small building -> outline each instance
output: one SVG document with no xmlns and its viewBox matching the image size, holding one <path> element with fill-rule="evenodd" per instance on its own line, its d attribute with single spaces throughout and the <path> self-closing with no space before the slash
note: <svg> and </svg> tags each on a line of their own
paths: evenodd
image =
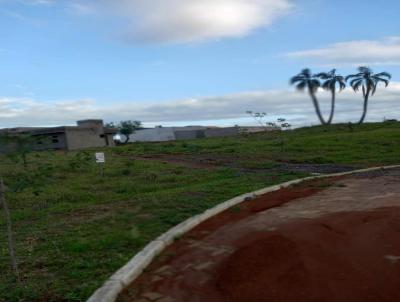
<svg viewBox="0 0 400 302">
<path fill-rule="evenodd" d="M 183 127 L 156 127 L 154 128 L 137 130 L 135 133 L 131 134 L 129 138 L 129 142 L 154 142 L 171 141 L 185 139 L 193 139 L 197 138 L 204 137 L 203 133 L 205 129 L 210 128 L 203 126 L 187 126 Z"/>
<path fill-rule="evenodd" d="M 114 146 L 114 142 L 113 138 L 117 131 L 117 130 L 104 127 L 103 121 L 92 119 L 90 120 L 82 120 L 77 122 L 77 126 L 67 126 L 43 128 L 38 127 L 34 128 L 15 128 L 1 129 L 0 134 L 15 135 L 29 135 L 33 137 L 32 149 L 37 150 L 76 150 L 94 147 L 99 147 Z M 0 146 L 0 153 L 10 149 L 10 146 Z"/>
<path fill-rule="evenodd" d="M 253 133 L 280 130 L 275 127 L 252 127 L 254 126 L 244 127 L 239 126 L 231 127 L 200 126 L 187 126 L 185 127 L 159 127 L 148 129 L 141 129 L 130 135 L 129 142 L 160 142 L 165 141 L 186 140 L 202 138 L 235 136 L 244 133 Z"/>
</svg>

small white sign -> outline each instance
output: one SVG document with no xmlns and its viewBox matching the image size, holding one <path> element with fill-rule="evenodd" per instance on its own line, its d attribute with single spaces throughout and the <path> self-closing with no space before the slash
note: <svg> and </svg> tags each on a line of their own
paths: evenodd
<svg viewBox="0 0 400 302">
<path fill-rule="evenodd" d="M 102 152 L 98 152 L 100 153 L 95 153 L 96 163 L 105 163 L 105 154 Z"/>
</svg>

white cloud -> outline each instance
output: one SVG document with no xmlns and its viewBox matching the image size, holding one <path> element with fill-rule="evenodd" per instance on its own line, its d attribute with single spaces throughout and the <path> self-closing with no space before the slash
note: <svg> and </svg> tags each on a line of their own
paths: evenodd
<svg viewBox="0 0 400 302">
<path fill-rule="evenodd" d="M 292 8 L 291 0 L 151 0 L 77 0 L 70 5 L 79 13 L 86 12 L 96 12 L 106 15 L 113 15 L 121 17 L 125 20 L 123 34 L 126 39 L 143 41 L 155 43 L 181 43 L 194 42 L 217 39 L 227 37 L 238 37 L 246 35 L 257 29 L 268 26 L 278 18 L 289 13 Z"/>
<path fill-rule="evenodd" d="M 55 4 L 57 0 L 20 0 L 19 2 L 23 4 L 36 5 L 50 5 Z"/>
<path fill-rule="evenodd" d="M 82 16 L 88 15 L 92 15 L 97 13 L 97 11 L 96 7 L 92 5 L 79 2 L 69 2 L 67 8 L 68 11 L 73 13 L 74 14 Z"/>
<path fill-rule="evenodd" d="M 296 59 L 307 59 L 319 64 L 328 65 L 332 64 L 349 65 L 396 65 L 400 64 L 400 36 L 393 37 L 388 37 L 381 40 L 360 40 L 335 43 L 322 48 L 292 52 L 285 55 L 286 57 Z"/>
<path fill-rule="evenodd" d="M 108 105 L 101 104 L 93 100 L 88 99 L 71 101 L 41 102 L 32 99 L 0 98 L 0 127 L 23 126 L 41 126 L 73 124 L 77 119 L 96 118 L 101 118 L 107 121 L 117 121 L 125 119 L 137 119 L 149 124 L 170 124 L 186 122 L 192 124 L 197 124 L 203 121 L 216 121 L 231 120 L 233 124 L 240 123 L 241 119 L 246 117 L 246 110 L 266 112 L 272 116 L 286 117 L 294 126 L 304 125 L 319 124 L 307 93 L 299 93 L 290 88 L 286 90 L 274 90 L 247 92 L 221 96 L 197 98 L 159 103 L 153 102 L 145 105 L 132 102 L 113 102 Z M 375 96 L 371 98 L 367 121 L 381 121 L 384 117 L 400 119 L 400 82 L 392 82 L 388 88 L 379 89 Z M 362 96 L 348 89 L 338 95 L 335 122 L 358 121 L 362 108 Z M 326 93 L 318 93 L 326 116 L 329 109 L 330 96 Z"/>
</svg>

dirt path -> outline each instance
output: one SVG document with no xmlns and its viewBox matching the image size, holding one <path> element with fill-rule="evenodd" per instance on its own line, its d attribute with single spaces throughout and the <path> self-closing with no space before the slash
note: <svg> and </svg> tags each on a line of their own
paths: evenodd
<svg viewBox="0 0 400 302">
<path fill-rule="evenodd" d="M 156 162 L 180 165 L 184 167 L 206 169 L 211 170 L 223 167 L 226 167 L 240 170 L 246 172 L 254 173 L 283 172 L 295 172 L 312 173 L 327 174 L 344 172 L 363 168 L 360 166 L 355 166 L 339 164 L 320 164 L 298 163 L 273 162 L 267 158 L 259 158 L 259 161 L 266 163 L 271 162 L 271 168 L 253 167 L 246 167 L 245 160 L 240 157 L 236 157 L 232 155 L 227 156 L 211 154 L 192 155 L 186 154 L 175 154 L 171 155 L 167 154 L 162 155 L 132 156 L 128 156 L 133 160 L 156 161 Z"/>
<path fill-rule="evenodd" d="M 345 302 L 400 301 L 400 170 L 395 170 L 388 172 L 380 172 L 310 184 L 274 192 L 230 210 L 204 223 L 171 246 L 151 265 L 149 269 L 120 296 L 119 301 L 140 302 L 156 301 L 163 302 L 259 302 L 265 301 L 300 302 Z"/>
</svg>

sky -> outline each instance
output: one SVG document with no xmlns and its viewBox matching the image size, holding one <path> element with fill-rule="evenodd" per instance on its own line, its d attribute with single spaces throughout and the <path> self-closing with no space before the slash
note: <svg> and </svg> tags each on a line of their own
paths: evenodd
<svg viewBox="0 0 400 302">
<path fill-rule="evenodd" d="M 224 126 L 256 123 L 246 116 L 245 111 L 266 112 L 268 122 L 282 116 L 294 125 L 309 125 L 319 123 L 308 95 L 294 91 L 289 85 L 289 78 L 307 66 L 317 73 L 337 68 L 339 73 L 345 75 L 356 72 L 356 66 L 367 65 L 377 72 L 388 71 L 394 76 L 388 88 L 381 87 L 371 100 L 367 121 L 380 121 L 384 119 L 400 119 L 400 2 L 396 0 L 375 1 L 355 0 L 64 0 L 0 0 L 0 127 L 70 125 L 79 119 L 101 118 L 108 122 L 130 119 L 143 121 L 146 126 L 163 125 L 219 125 Z M 348 89 L 338 95 L 335 122 L 358 121 L 362 109 L 362 96 Z M 326 116 L 329 109 L 329 95 L 321 91 L 317 93 Z"/>
</svg>

